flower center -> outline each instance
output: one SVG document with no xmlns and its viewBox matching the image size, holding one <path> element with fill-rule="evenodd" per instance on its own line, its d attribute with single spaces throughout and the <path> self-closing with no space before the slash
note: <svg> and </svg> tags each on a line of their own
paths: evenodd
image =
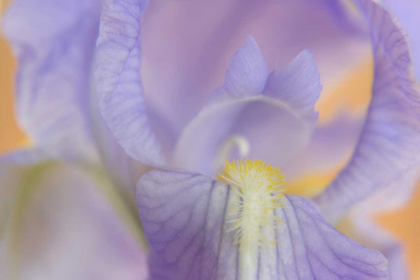
<svg viewBox="0 0 420 280">
<path fill-rule="evenodd" d="M 282 202 L 284 199 L 285 183 L 284 176 L 279 169 L 270 165 L 260 160 L 244 160 L 228 162 L 227 160 L 222 172 L 218 177 L 219 180 L 232 185 L 234 194 L 232 206 L 227 219 L 227 223 L 231 225 L 227 231 L 235 231 L 234 238 L 234 244 L 239 246 L 240 262 L 239 266 L 243 268 L 242 275 L 250 275 L 256 265 L 258 253 L 261 247 L 271 244 L 275 246 L 275 227 L 282 221 L 275 215 L 275 210 L 283 206 Z M 247 277 L 241 277 L 241 279 L 247 279 Z"/>
</svg>

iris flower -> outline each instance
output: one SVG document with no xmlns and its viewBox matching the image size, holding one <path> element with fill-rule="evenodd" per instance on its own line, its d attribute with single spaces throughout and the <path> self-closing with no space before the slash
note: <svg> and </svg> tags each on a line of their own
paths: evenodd
<svg viewBox="0 0 420 280">
<path fill-rule="evenodd" d="M 360 226 L 364 215 L 380 210 L 365 204 L 374 201 L 398 202 L 392 192 L 409 193 L 418 175 L 420 129 L 418 89 L 412 66 L 410 49 L 403 32 L 391 14 L 380 5 L 368 0 L 355 0 L 349 3 L 330 1 L 225 1 L 212 3 L 152 2 L 141 0 L 91 0 L 82 2 L 69 0 L 14 0 L 5 17 L 4 30 L 18 59 L 17 86 L 17 117 L 20 125 L 30 138 L 29 146 L 2 157 L 1 189 L 12 201 L 2 202 L 6 215 L 2 216 L 2 265 L 8 263 L 9 277 L 30 277 L 35 269 L 18 257 L 26 254 L 20 237 L 23 212 L 31 210 L 25 195 L 43 185 L 47 191 L 62 183 L 73 201 L 82 201 L 80 205 L 96 205 L 88 218 L 99 224 L 87 229 L 89 240 L 82 234 L 77 244 L 93 244 L 96 230 L 103 228 L 111 237 L 100 235 L 108 244 L 118 244 L 103 253 L 112 256 L 109 262 L 92 264 L 79 269 L 76 261 L 70 273 L 58 266 L 53 278 L 102 279 L 388 279 L 401 279 L 404 264 L 384 244 L 397 244 L 385 238 L 377 241 L 376 250 L 360 245 L 334 227 L 349 213 L 354 225 Z M 373 55 L 373 83 L 370 105 L 362 119 L 338 118 L 326 126 L 317 126 L 318 112 L 314 109 L 322 90 L 322 81 L 327 83 L 335 78 L 333 71 L 319 71 L 315 57 L 332 57 L 336 46 L 350 38 L 366 43 L 366 36 Z M 324 190 L 311 192 L 311 183 L 298 190 L 287 180 L 298 181 L 309 171 L 323 171 L 344 161 L 344 166 Z M 130 238 L 129 224 L 141 231 L 129 209 L 133 202 L 137 206 L 143 232 L 149 246 L 148 267 L 144 263 L 144 248 Z M 313 33 L 317 37 L 325 37 L 331 49 L 315 41 L 286 41 L 288 29 Z M 122 259 L 118 267 L 127 274 L 108 274 L 109 264 Z M 280 26 L 289 15 L 298 15 L 295 26 Z M 165 25 L 159 18 L 174 18 L 182 28 Z M 371 228 L 358 227 L 372 245 Z M 61 223 L 70 217 L 63 215 L 56 220 Z M 97 246 L 88 251 L 99 255 Z M 226 68 L 221 75 L 216 68 Z M 20 266 L 29 267 L 23 274 Z"/>
</svg>

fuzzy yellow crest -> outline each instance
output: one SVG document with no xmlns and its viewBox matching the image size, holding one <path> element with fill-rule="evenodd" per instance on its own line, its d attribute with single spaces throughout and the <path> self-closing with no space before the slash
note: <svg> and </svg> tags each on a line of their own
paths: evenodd
<svg viewBox="0 0 420 280">
<path fill-rule="evenodd" d="M 279 169 L 270 165 L 260 160 L 243 160 L 229 162 L 227 161 L 222 173 L 218 175 L 218 179 L 232 186 L 237 198 L 233 207 L 228 216 L 227 223 L 232 225 L 228 231 L 235 231 L 234 238 L 234 244 L 239 245 L 242 251 L 255 251 L 265 243 L 272 244 L 276 242 L 265 233 L 274 231 L 266 230 L 276 226 L 281 220 L 275 215 L 275 209 L 283 207 L 282 201 L 284 200 L 284 187 L 285 183 L 284 176 Z"/>
</svg>

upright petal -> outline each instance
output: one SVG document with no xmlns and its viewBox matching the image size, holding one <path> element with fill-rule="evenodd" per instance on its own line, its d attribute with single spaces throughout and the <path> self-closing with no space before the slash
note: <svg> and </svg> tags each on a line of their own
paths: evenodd
<svg viewBox="0 0 420 280">
<path fill-rule="evenodd" d="M 268 80 L 264 94 L 279 100 L 283 102 L 289 106 L 303 118 L 304 118 L 310 123 L 316 123 L 318 115 L 314 108 L 322 90 L 320 79 L 316 63 L 314 62 L 313 53 L 308 50 L 304 50 L 284 69 L 278 69 L 272 74 Z"/>
<path fill-rule="evenodd" d="M 100 23 L 99 37 L 97 43 L 96 66 L 96 88 L 100 98 L 100 109 L 106 124 L 117 140 L 129 155 L 145 164 L 156 165 L 162 164 L 164 160 L 162 155 L 160 146 L 150 126 L 146 108 L 144 101 L 140 76 L 140 28 L 142 17 L 147 5 L 148 0 L 126 0 L 120 1 L 106 0 L 103 6 Z"/>
<path fill-rule="evenodd" d="M 33 141 L 35 146 L 44 152 L 48 157 L 76 161 L 95 161 L 97 156 L 94 147 L 87 108 L 89 97 L 90 67 L 97 33 L 100 5 L 99 0 L 90 0 L 79 2 L 71 0 L 17 0 L 12 2 L 5 16 L 4 23 L 4 31 L 18 59 L 18 69 L 16 82 L 17 96 L 16 101 L 18 123 Z"/>
<path fill-rule="evenodd" d="M 309 50 L 304 50 L 284 69 L 277 69 L 269 75 L 267 66 L 264 57 L 255 40 L 251 35 L 247 35 L 246 42 L 236 51 L 231 60 L 228 68 L 226 74 L 225 84 L 215 90 L 214 95 L 216 99 L 232 97 L 231 98 L 249 97 L 263 94 L 279 100 L 299 113 L 303 118 L 307 118 L 309 122 L 316 122 L 318 114 L 314 110 L 315 104 L 319 97 L 322 89 L 316 63 L 314 62 L 313 53 Z"/>
<path fill-rule="evenodd" d="M 397 16 L 398 20 L 402 25 L 404 29 L 407 33 L 409 38 L 409 43 L 411 44 L 411 48 L 413 57 L 413 61 L 416 73 L 417 79 L 420 79 L 420 32 L 418 31 L 418 27 L 420 24 L 420 2 L 416 0 L 386 0 L 386 2 L 389 6 L 392 12 Z"/>
<path fill-rule="evenodd" d="M 231 97 L 238 97 L 236 98 L 258 95 L 262 93 L 265 87 L 269 73 L 264 57 L 260 50 L 256 41 L 251 35 L 248 35 L 246 41 L 236 52 L 230 62 L 229 67 L 226 73 L 225 83 L 221 88 L 216 89 L 215 94 L 216 98 Z"/>
<path fill-rule="evenodd" d="M 402 31 L 396 26 L 388 12 L 372 1 L 361 0 L 356 2 L 361 13 L 366 19 L 369 28 L 374 55 L 375 64 L 374 81 L 372 92 L 372 98 L 363 130 L 356 149 L 348 165 L 317 200 L 323 211 L 331 219 L 335 219 L 353 204 L 365 198 L 377 190 L 387 186 L 391 181 L 395 180 L 420 160 L 420 98 L 419 91 L 415 87 L 413 80 L 410 53 Z"/>
<path fill-rule="evenodd" d="M 219 172 L 220 165 L 219 161 L 231 157 L 245 157 L 262 159 L 281 167 L 295 154 L 307 144 L 315 124 L 317 114 L 314 110 L 315 103 L 319 96 L 321 89 L 318 73 L 310 52 L 304 51 L 285 68 L 268 76 L 264 58 L 252 36 L 248 35 L 246 43 L 234 54 L 227 72 L 225 85 L 215 90 L 215 99 L 198 114 L 183 131 L 176 146 L 173 162 L 174 167 L 189 169 L 212 176 L 215 172 Z M 236 154 L 233 148 L 232 139 L 241 139 L 249 145 L 249 152 Z"/>
<path fill-rule="evenodd" d="M 179 171 L 170 171 L 154 170 L 144 175 L 140 180 L 138 186 L 138 205 L 147 238 L 151 246 L 150 266 L 152 279 L 235 279 L 244 275 L 244 271 L 248 272 L 246 279 L 388 279 L 387 262 L 379 252 L 368 249 L 356 243 L 337 231 L 322 218 L 312 203 L 302 197 L 290 195 L 286 196 L 284 208 L 275 209 L 273 213 L 285 223 L 267 228 L 272 231 L 274 238 L 274 245 L 259 246 L 256 268 L 251 271 L 237 260 L 242 257 L 238 245 L 234 245 L 233 232 L 226 223 L 234 205 L 237 195 L 232 186 L 227 185 L 198 174 Z"/>
<path fill-rule="evenodd" d="M 158 115 L 172 127 L 176 136 L 193 119 L 206 104 L 214 89 L 223 84 L 226 77 L 226 70 L 232 56 L 243 43 L 247 34 L 252 34 L 257 40 L 259 46 L 263 52 L 269 70 L 274 69 L 275 65 L 285 66 L 302 50 L 309 47 L 314 53 L 325 85 L 332 84 L 349 69 L 351 65 L 367 52 L 367 40 L 352 32 L 345 32 L 351 27 L 336 23 L 339 21 L 349 25 L 345 14 L 350 10 L 339 1 L 333 0 L 257 1 L 247 0 L 181 1 L 156 0 L 150 2 L 148 11 L 145 15 L 142 46 L 142 77 L 148 108 L 152 107 Z"/>
</svg>

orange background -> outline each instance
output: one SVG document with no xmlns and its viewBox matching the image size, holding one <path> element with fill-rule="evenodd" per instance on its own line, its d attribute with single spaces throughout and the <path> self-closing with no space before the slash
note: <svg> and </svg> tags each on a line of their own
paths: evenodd
<svg viewBox="0 0 420 280">
<path fill-rule="evenodd" d="M 18 147 L 26 140 L 25 136 L 19 129 L 14 116 L 13 91 L 13 75 L 15 67 L 15 63 L 10 50 L 4 39 L 0 35 L 0 153 L 14 149 Z M 419 221 L 420 205 L 420 188 L 417 189 L 410 203 L 405 207 L 398 211 L 377 217 L 378 222 L 401 239 L 405 243 L 410 267 L 413 279 L 420 279 L 420 225 Z"/>
</svg>

